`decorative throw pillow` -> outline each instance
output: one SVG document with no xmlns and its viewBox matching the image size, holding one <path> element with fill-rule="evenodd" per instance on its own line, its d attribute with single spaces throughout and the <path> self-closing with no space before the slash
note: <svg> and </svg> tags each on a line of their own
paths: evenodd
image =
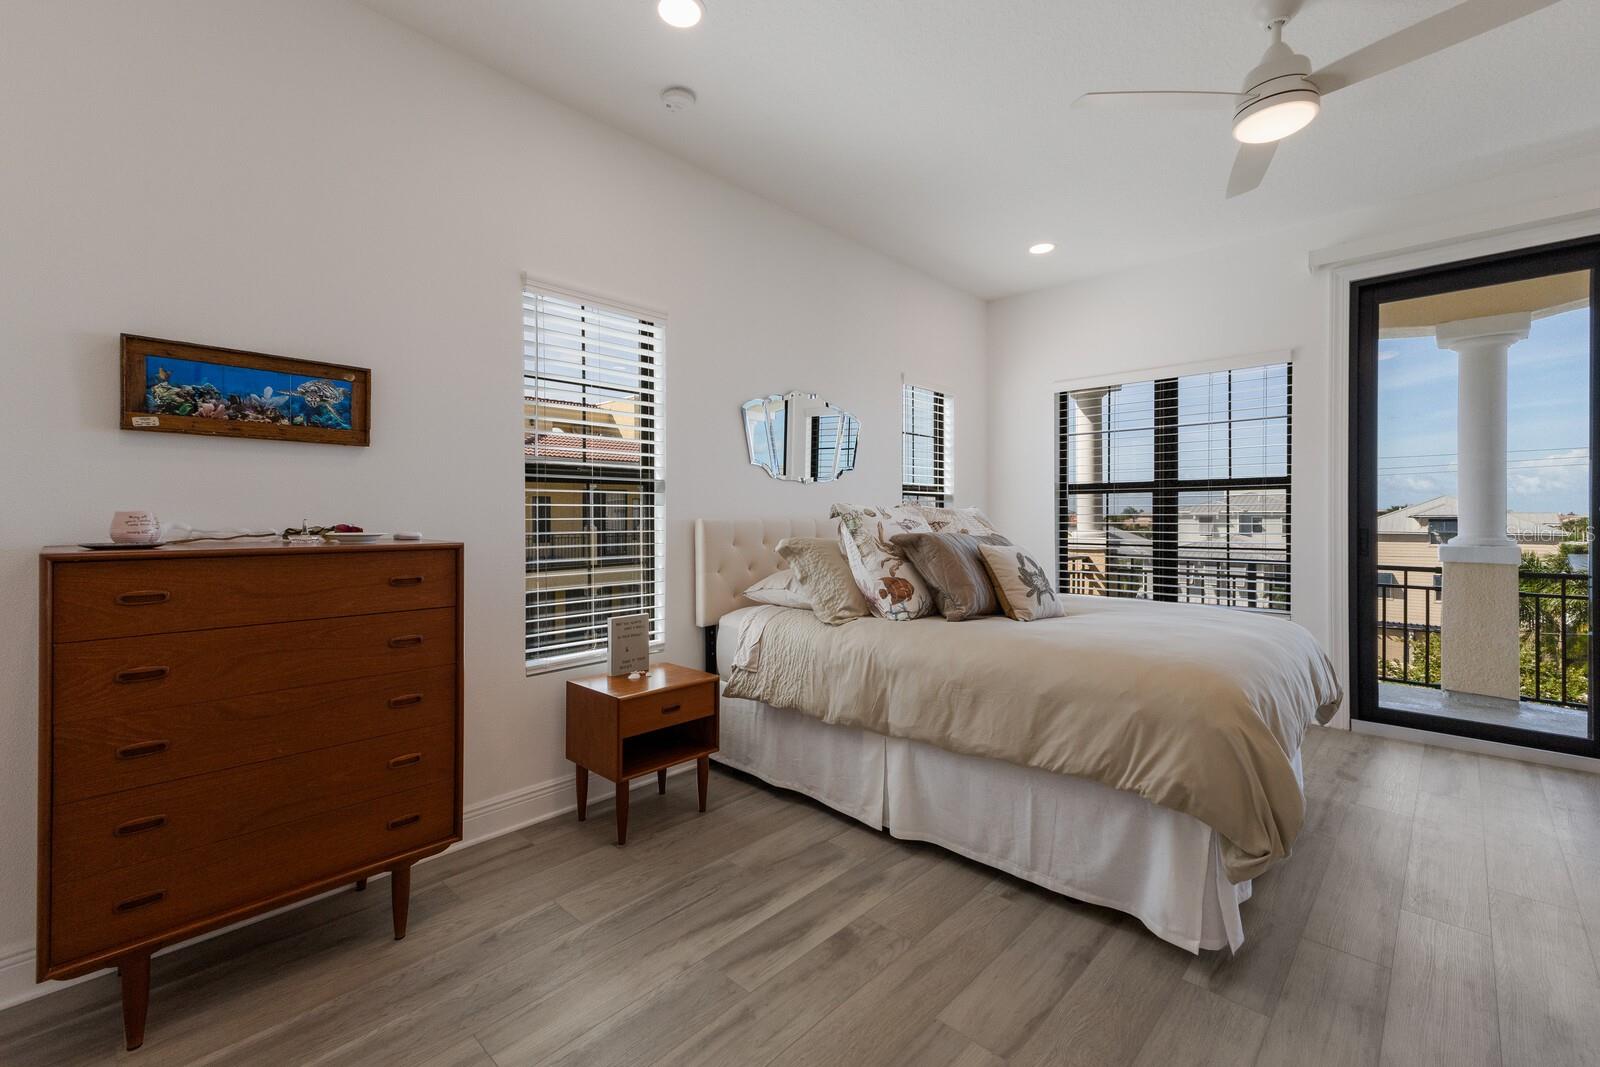
<svg viewBox="0 0 1600 1067">
<path fill-rule="evenodd" d="M 850 569 L 837 540 L 830 538 L 809 538 L 798 537 L 781 540 L 776 549 L 780 557 L 788 562 L 816 616 L 826 624 L 835 625 L 871 614 L 868 603 L 856 586 Z"/>
<path fill-rule="evenodd" d="M 919 510 L 933 532 L 951 532 L 975 535 L 997 535 L 999 531 L 981 510 L 975 507 L 959 508 L 947 508 L 920 506 Z"/>
<path fill-rule="evenodd" d="M 895 621 L 914 619 L 929 614 L 933 609 L 933 598 L 926 584 L 901 549 L 889 539 L 899 533 L 933 533 L 917 507 L 909 505 L 884 506 L 837 504 L 832 507 L 832 516 L 840 520 L 840 543 L 857 586 L 871 605 L 874 614 Z"/>
<path fill-rule="evenodd" d="M 978 551 L 991 579 L 1002 611 L 1010 618 L 1021 621 L 1033 621 L 1062 616 L 1064 612 L 1061 602 L 1052 588 L 1046 572 L 1035 559 L 1014 546 L 1003 547 L 979 544 Z"/>
<path fill-rule="evenodd" d="M 997 533 L 977 535 L 947 532 L 900 534 L 891 538 L 892 543 L 902 548 L 935 595 L 939 609 L 946 619 L 954 621 L 995 614 L 1000 610 L 994 588 L 979 553 L 980 544 L 1006 546 L 1012 543 Z"/>
<path fill-rule="evenodd" d="M 758 603 L 778 606 L 811 609 L 813 604 L 806 594 L 797 571 L 786 567 L 760 580 L 745 590 L 743 596 Z"/>
</svg>

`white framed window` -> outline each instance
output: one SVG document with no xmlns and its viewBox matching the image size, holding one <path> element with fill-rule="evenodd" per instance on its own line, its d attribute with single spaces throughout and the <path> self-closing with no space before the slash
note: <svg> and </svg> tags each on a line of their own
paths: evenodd
<svg viewBox="0 0 1600 1067">
<path fill-rule="evenodd" d="M 942 507 L 949 505 L 951 492 L 947 454 L 948 450 L 949 412 L 945 394 L 928 388 L 904 383 L 902 389 L 902 502 Z"/>
<path fill-rule="evenodd" d="M 573 666 L 604 658 L 610 616 L 644 613 L 650 617 L 651 650 L 660 651 L 664 641 L 665 605 L 663 501 L 665 490 L 662 448 L 664 317 L 523 280 L 525 509 L 526 513 L 525 660 L 530 673 Z"/>
</svg>

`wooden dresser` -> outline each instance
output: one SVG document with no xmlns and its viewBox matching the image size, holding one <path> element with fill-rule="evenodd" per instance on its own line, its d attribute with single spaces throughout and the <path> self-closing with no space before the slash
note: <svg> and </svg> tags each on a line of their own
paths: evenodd
<svg viewBox="0 0 1600 1067">
<path fill-rule="evenodd" d="M 460 840 L 462 827 L 462 545 L 436 542 L 389 542 L 357 546 L 231 546 L 213 542 L 145 550 L 47 549 L 41 556 L 38 979 L 67 978 L 112 965 L 120 968 L 127 1047 L 142 1043 L 152 951 L 239 920 L 380 872 L 391 871 L 395 937 L 404 936 L 411 864 Z"/>
</svg>

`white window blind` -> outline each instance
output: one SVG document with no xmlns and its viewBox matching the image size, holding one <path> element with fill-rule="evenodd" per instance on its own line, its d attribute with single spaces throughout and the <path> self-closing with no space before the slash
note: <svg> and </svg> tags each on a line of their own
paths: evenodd
<svg viewBox="0 0 1600 1067">
<path fill-rule="evenodd" d="M 948 415 L 945 394 L 923 387 L 906 384 L 902 388 L 902 502 L 944 507 L 948 505 L 950 494 L 947 459 Z"/>
<path fill-rule="evenodd" d="M 1058 585 L 1065 592 L 1211 604 L 1283 612 L 1290 608 L 1290 501 L 1292 438 L 1292 365 L 1280 363 L 1058 393 Z"/>
<path fill-rule="evenodd" d="M 605 653 L 609 617 L 642 613 L 651 617 L 651 647 L 659 651 L 664 637 L 664 575 L 662 415 L 663 320 L 573 295 L 549 291 L 524 281 L 524 421 L 526 544 L 525 653 L 529 668 L 552 669 L 592 660 Z"/>
</svg>

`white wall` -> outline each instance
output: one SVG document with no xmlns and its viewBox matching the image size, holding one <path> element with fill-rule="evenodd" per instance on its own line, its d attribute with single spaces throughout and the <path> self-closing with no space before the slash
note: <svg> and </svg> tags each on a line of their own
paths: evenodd
<svg viewBox="0 0 1600 1067">
<path fill-rule="evenodd" d="M 467 805 L 511 796 L 494 819 L 522 818 L 566 803 L 561 675 L 523 676 L 520 273 L 668 312 L 668 659 L 698 665 L 702 651 L 692 620 L 690 524 L 695 515 L 824 514 L 834 499 L 897 499 L 900 374 L 949 391 L 956 409 L 955 478 L 960 502 L 982 504 L 987 435 L 981 303 L 529 92 L 360 7 L 317 0 L 239 2 L 7 2 L 0 42 L 0 403 L 0 618 L 0 971 L 31 981 L 36 727 L 36 551 L 41 545 L 102 537 L 113 509 L 143 506 L 198 527 L 282 527 L 306 517 L 466 541 Z M 209 439 L 118 431 L 117 334 L 125 331 L 368 366 L 375 374 L 371 449 Z M 862 417 L 861 468 L 834 488 L 775 483 L 744 461 L 737 406 L 745 397 L 794 388 L 812 389 Z"/>
<path fill-rule="evenodd" d="M 1335 293 L 1332 275 L 1308 268 L 1311 252 L 1356 243 L 1363 254 L 1490 231 L 1509 218 L 1555 217 L 1577 199 L 1593 208 L 1600 157 L 1588 155 L 1487 182 L 1468 184 L 1423 200 L 1321 220 L 1256 241 L 993 302 L 987 322 L 990 381 L 989 515 L 1054 567 L 1055 395 L 1062 383 L 1251 354 L 1293 352 L 1294 366 L 1292 582 L 1293 616 L 1323 641 L 1344 674 L 1343 608 L 1336 593 L 1344 582 L 1342 484 L 1345 366 L 1333 356 Z M 1406 269 L 1490 251 L 1457 246 L 1411 256 Z M 1510 247 L 1519 245 L 1513 232 L 1494 239 Z M 1525 244 L 1553 239 L 1531 235 Z"/>
</svg>

